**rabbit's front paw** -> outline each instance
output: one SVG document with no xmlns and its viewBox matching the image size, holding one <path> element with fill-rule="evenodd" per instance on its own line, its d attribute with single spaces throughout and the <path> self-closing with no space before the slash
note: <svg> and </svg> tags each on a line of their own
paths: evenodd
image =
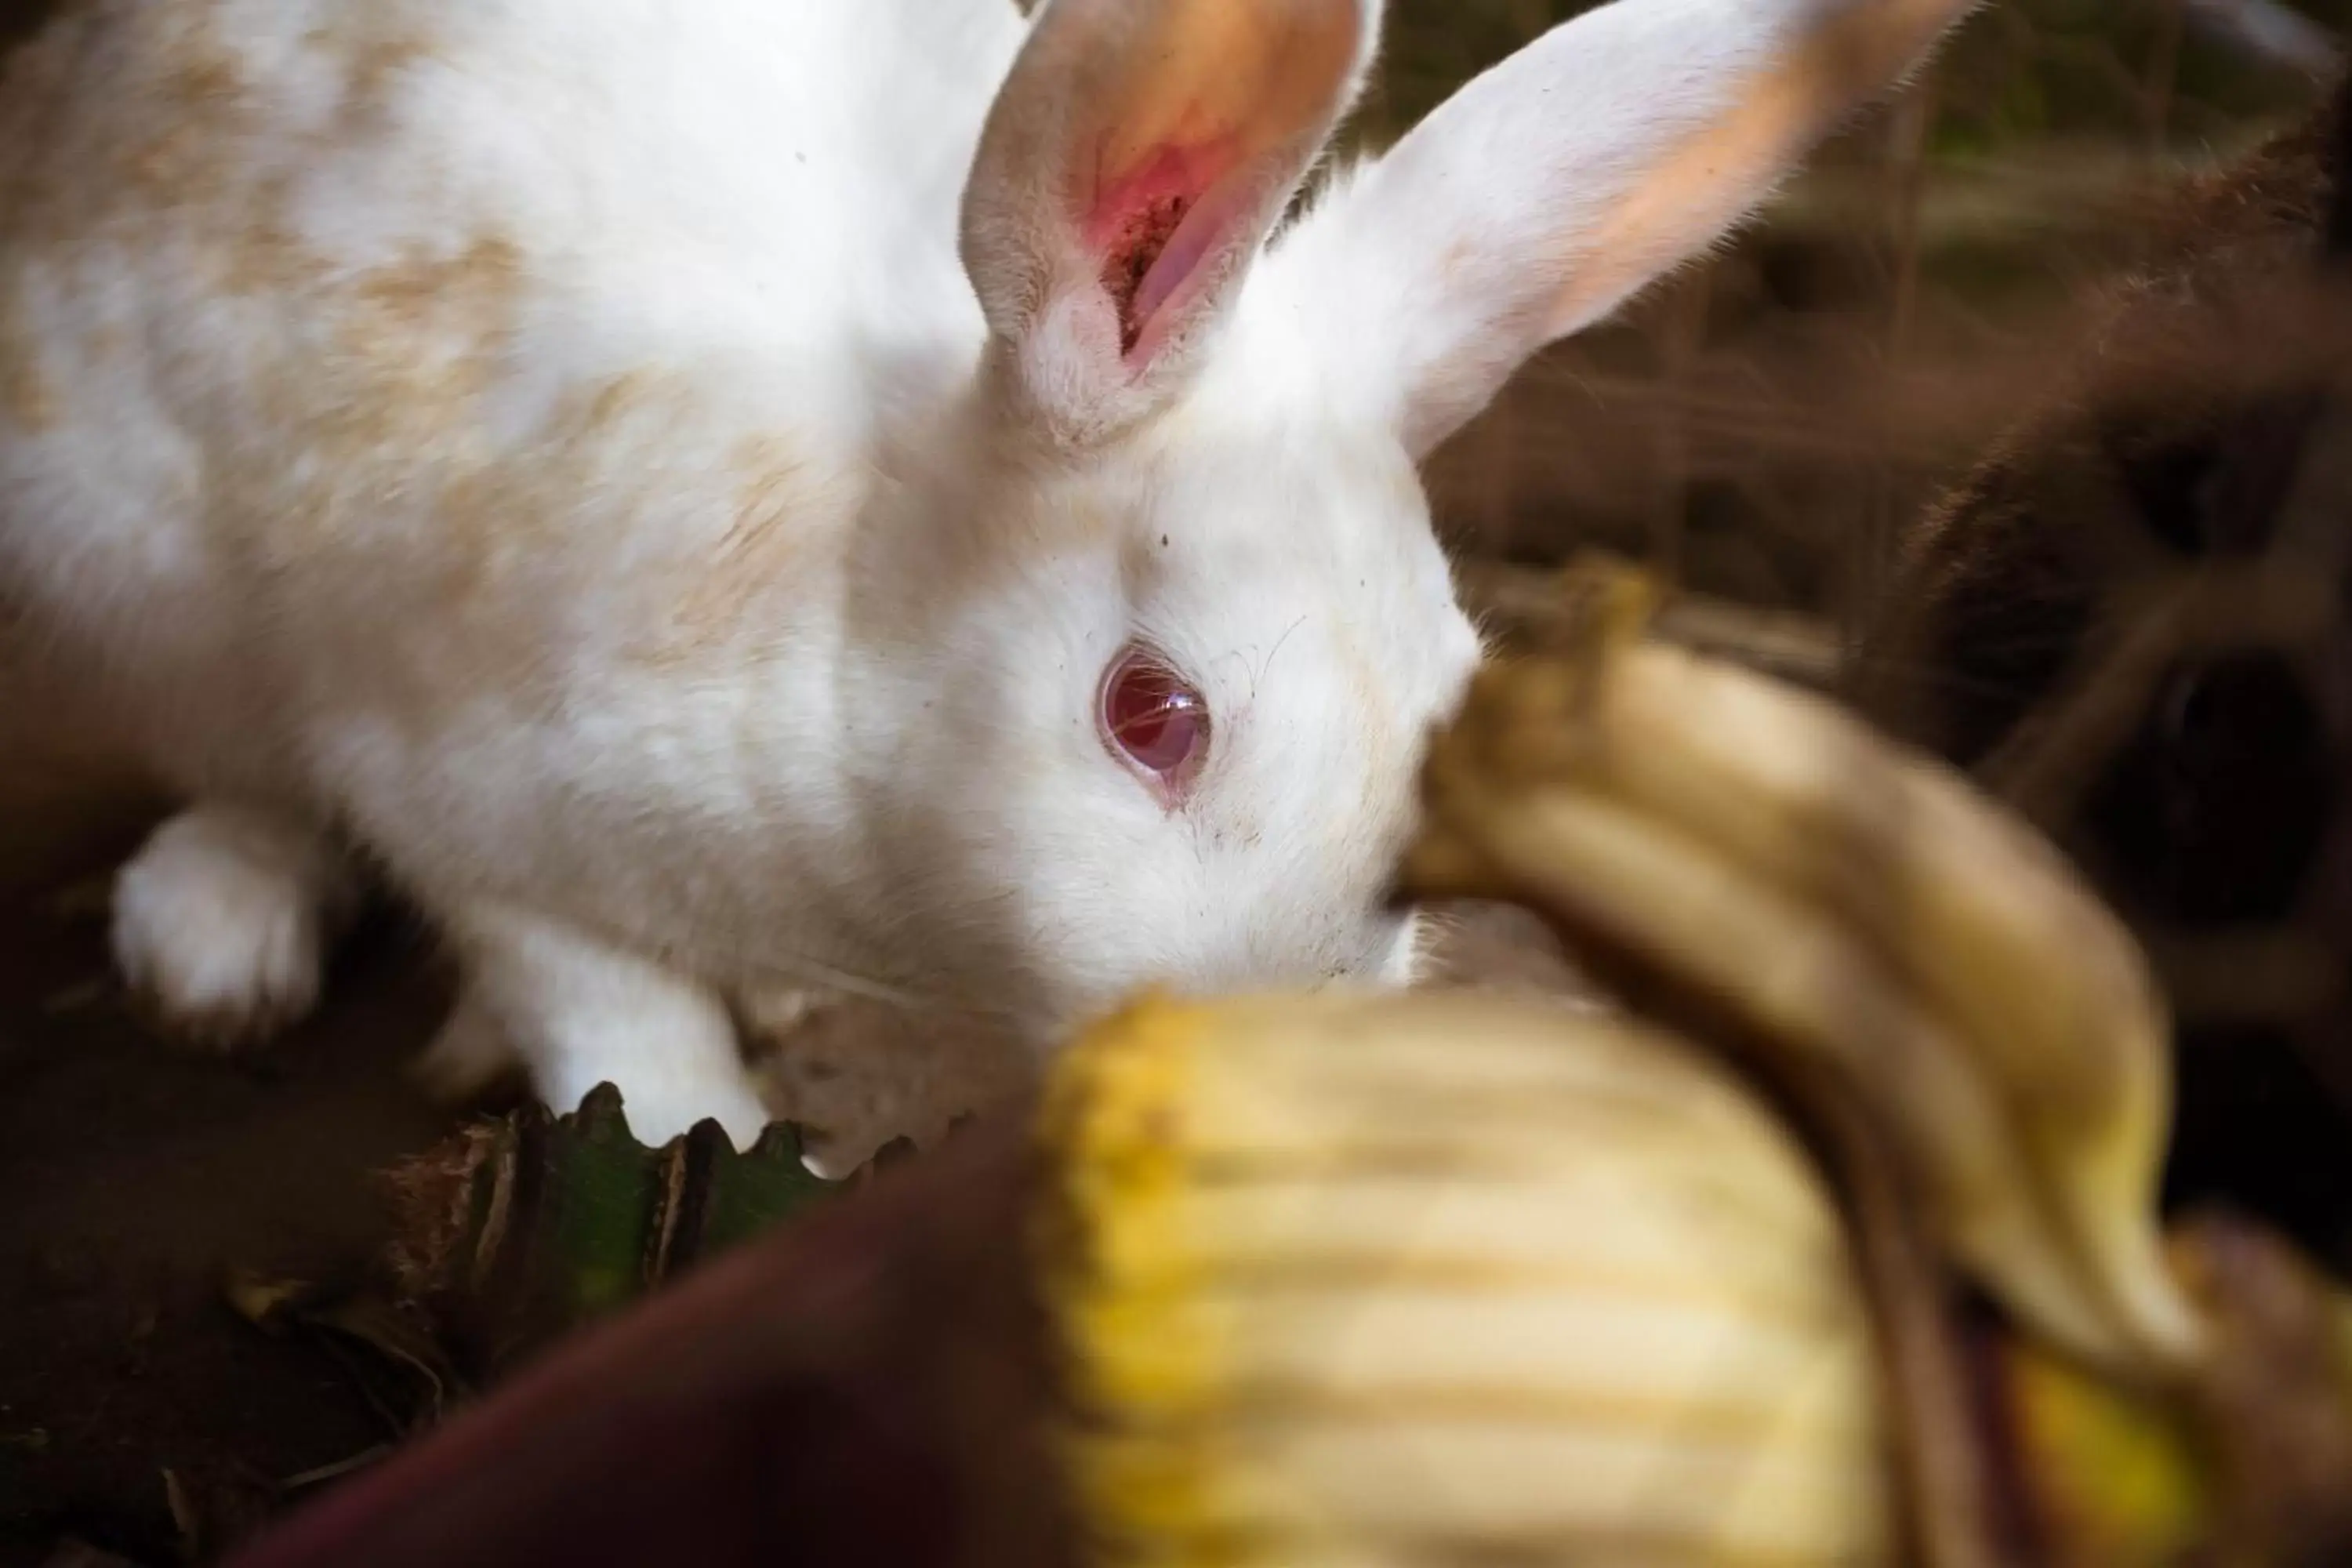
<svg viewBox="0 0 2352 1568">
<path fill-rule="evenodd" d="M 349 874 L 318 835 L 293 822 L 239 807 L 204 805 L 163 823 L 118 876 L 113 893 L 111 942 L 116 963 L 133 994 L 164 1030 L 200 1045 L 222 1049 L 265 1037 L 307 1016 L 318 998 L 327 945 L 350 896 Z"/>
<path fill-rule="evenodd" d="M 527 1065 L 538 1096 L 559 1113 L 572 1111 L 601 1083 L 616 1088 L 633 1136 L 656 1147 L 708 1119 L 716 1120 L 739 1150 L 751 1147 L 769 1120 L 743 1069 L 730 1014 L 718 996 L 695 980 L 564 924 L 501 907 L 486 905 L 457 911 L 451 924 L 467 950 L 468 973 L 465 995 L 424 1070 L 454 1087 L 506 1059 Z"/>
<path fill-rule="evenodd" d="M 411 1068 L 412 1079 L 427 1095 L 448 1103 L 463 1103 L 478 1097 L 504 1074 L 525 1065 L 501 1029 L 497 1018 L 476 987 L 462 990 L 454 1008 L 430 1045 Z"/>
</svg>

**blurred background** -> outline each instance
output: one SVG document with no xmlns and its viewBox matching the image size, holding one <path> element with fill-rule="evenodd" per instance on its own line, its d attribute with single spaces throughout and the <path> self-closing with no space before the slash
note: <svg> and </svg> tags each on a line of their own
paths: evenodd
<svg viewBox="0 0 2352 1568">
<path fill-rule="evenodd" d="M 1473 560 L 1545 563 L 1582 544 L 1617 549 L 1655 563 L 1693 591 L 1776 615 L 1758 635 L 1791 641 L 1790 660 L 1838 646 L 1879 592 L 1902 526 L 2033 396 L 2049 357 L 2082 336 L 2077 299 L 2086 284 L 2130 263 L 2168 190 L 2183 176 L 2215 169 L 2302 116 L 2336 68 L 2345 0 L 2000 0 L 1969 23 L 1916 91 L 1850 128 L 1727 251 L 1647 296 L 1622 318 L 1549 353 L 1439 458 L 1431 477 L 1444 528 Z M 1384 76 L 1357 134 L 1381 143 L 1395 138 L 1465 79 L 1588 5 L 1561 0 L 1402 0 L 1392 6 Z"/>
</svg>

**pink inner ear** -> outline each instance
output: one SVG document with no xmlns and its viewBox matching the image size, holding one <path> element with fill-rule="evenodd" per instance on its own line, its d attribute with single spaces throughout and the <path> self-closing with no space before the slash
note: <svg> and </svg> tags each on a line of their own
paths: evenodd
<svg viewBox="0 0 2352 1568">
<path fill-rule="evenodd" d="M 1152 331 L 1156 312 L 1175 294 L 1230 230 L 1236 203 L 1233 192 L 1215 189 L 1236 161 L 1231 143 L 1186 148 L 1166 144 L 1147 156 L 1133 171 L 1101 191 L 1081 226 L 1085 242 L 1103 257 L 1100 277 L 1118 312 L 1123 356 L 1147 359 L 1165 333 Z"/>
</svg>

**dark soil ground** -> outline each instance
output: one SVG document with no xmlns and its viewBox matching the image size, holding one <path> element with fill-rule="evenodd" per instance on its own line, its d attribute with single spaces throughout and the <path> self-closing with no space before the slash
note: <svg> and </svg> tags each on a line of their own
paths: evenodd
<svg viewBox="0 0 2352 1568">
<path fill-rule="evenodd" d="M 165 1043 L 124 1008 L 105 959 L 104 878 L 153 819 L 155 803 L 74 723 L 74 706 L 32 678 L 21 639 L 0 616 L 0 1568 L 49 1563 L 60 1542 L 76 1539 L 145 1563 L 184 1561 L 184 1519 L 210 1532 L 223 1502 L 273 1499 L 286 1481 L 347 1462 L 385 1442 L 408 1412 L 380 1407 L 382 1380 L 320 1338 L 268 1335 L 232 1311 L 222 1287 L 231 1269 L 332 1283 L 364 1271 L 389 1226 L 373 1173 L 440 1138 L 455 1117 L 420 1098 L 401 1069 L 445 1006 L 446 982 L 421 934 L 392 916 L 373 916 L 345 947 L 320 1015 L 265 1051 L 233 1058 L 194 1054 Z"/>
<path fill-rule="evenodd" d="M 0 908 L 0 1565 L 43 1563 L 62 1538 L 78 1538 L 145 1563 L 175 1561 L 184 1532 L 172 1506 L 216 1512 L 225 1493 L 267 1500 L 293 1480 L 354 1458 L 396 1436 L 402 1412 L 378 1408 L 359 1370 L 319 1339 L 267 1335 L 231 1310 L 222 1286 L 231 1269 L 330 1281 L 359 1273 L 383 1242 L 385 1216 L 371 1173 L 436 1140 L 452 1118 L 415 1093 L 399 1068 L 443 1006 L 443 984 L 416 934 L 394 920 L 377 920 L 349 949 L 320 1015 L 264 1054 L 226 1059 L 171 1049 L 123 1010 L 106 977 L 102 919 L 59 913 L 50 879 Z"/>
</svg>

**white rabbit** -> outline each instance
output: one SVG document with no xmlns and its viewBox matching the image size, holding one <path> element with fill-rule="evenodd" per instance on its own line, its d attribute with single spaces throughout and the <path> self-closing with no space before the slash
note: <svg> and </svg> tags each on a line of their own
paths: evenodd
<svg viewBox="0 0 2352 1568">
<path fill-rule="evenodd" d="M 1921 58 L 1967 0 L 1622 0 L 1566 24 L 1468 88 L 1385 157 L 1342 174 L 1270 249 L 1265 241 L 1363 79 L 1380 31 L 1378 0 L 1055 0 L 1026 22 L 1009 0 L 87 0 L 14 59 L 0 92 L 0 584 L 167 781 L 191 799 L 121 873 L 112 928 L 120 964 L 170 1023 L 222 1040 L 257 1035 L 308 1010 L 362 855 L 432 915 L 463 960 L 466 991 L 440 1052 L 459 1068 L 511 1048 L 559 1105 L 611 1079 L 646 1137 L 714 1116 L 740 1142 L 764 1121 L 740 1059 L 730 1008 L 779 983 L 862 989 L 1040 1046 L 1131 989 L 1408 977 L 1415 928 L 1382 894 L 1410 817 L 1419 751 L 1479 653 L 1432 531 L 1414 468 L 1527 358 L 1718 238 L 1833 121 Z"/>
</svg>

